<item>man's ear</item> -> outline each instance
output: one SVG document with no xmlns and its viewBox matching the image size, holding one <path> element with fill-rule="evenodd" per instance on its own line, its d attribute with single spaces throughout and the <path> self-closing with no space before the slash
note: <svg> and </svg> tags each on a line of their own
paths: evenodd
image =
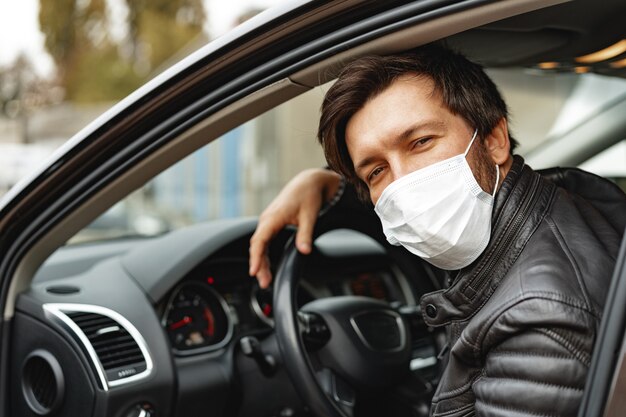
<svg viewBox="0 0 626 417">
<path fill-rule="evenodd" d="M 503 166 L 511 158 L 510 151 L 510 141 L 508 133 L 508 124 L 506 119 L 504 116 L 485 139 L 484 141 L 484 145 L 494 162 L 498 165 Z"/>
</svg>

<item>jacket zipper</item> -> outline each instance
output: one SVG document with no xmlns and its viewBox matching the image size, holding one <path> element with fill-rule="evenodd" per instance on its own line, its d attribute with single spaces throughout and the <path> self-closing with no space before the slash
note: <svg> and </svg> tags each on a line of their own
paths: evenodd
<svg viewBox="0 0 626 417">
<path fill-rule="evenodd" d="M 500 258 L 509 247 L 514 237 L 518 235 L 520 227 L 526 222 L 532 207 L 533 207 L 538 199 L 537 195 L 541 195 L 537 191 L 539 187 L 537 185 L 539 181 L 539 176 L 537 175 L 533 177 L 533 182 L 531 186 L 532 192 L 530 198 L 526 199 L 525 203 L 516 214 L 513 223 L 509 229 L 510 232 L 505 236 L 505 240 L 502 244 L 498 246 L 495 256 L 490 257 L 489 263 L 487 265 L 483 270 L 479 272 L 475 279 L 470 283 L 465 286 L 464 291 L 469 287 L 478 292 L 482 287 L 487 278 L 490 276 L 492 271 Z"/>
</svg>

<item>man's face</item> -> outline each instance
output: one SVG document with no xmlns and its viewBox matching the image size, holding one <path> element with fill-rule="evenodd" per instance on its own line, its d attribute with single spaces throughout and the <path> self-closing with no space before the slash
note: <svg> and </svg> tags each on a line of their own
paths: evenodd
<svg viewBox="0 0 626 417">
<path fill-rule="evenodd" d="M 412 172 L 448 158 L 461 154 L 467 149 L 474 131 L 461 117 L 453 114 L 445 107 L 439 94 L 434 91 L 434 84 L 430 78 L 408 75 L 399 78 L 381 93 L 369 101 L 351 117 L 346 128 L 346 144 L 358 177 L 368 186 L 371 200 L 375 204 L 383 191 L 390 183 Z M 468 154 L 468 162 L 478 182 L 485 191 L 492 193 L 495 181 L 495 163 L 477 137 Z"/>
</svg>

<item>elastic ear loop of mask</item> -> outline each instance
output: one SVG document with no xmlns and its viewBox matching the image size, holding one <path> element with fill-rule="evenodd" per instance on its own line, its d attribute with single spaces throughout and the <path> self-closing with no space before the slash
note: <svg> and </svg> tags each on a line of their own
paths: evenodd
<svg viewBox="0 0 626 417">
<path fill-rule="evenodd" d="M 495 198 L 495 194 L 496 194 L 499 182 L 500 174 L 499 170 L 499 166 L 500 165 L 496 164 L 496 181 L 493 192 L 492 197 Z M 464 157 L 466 157 L 477 135 L 477 129 L 475 129 L 474 133 L 470 142 L 464 153 Z"/>
<path fill-rule="evenodd" d="M 469 144 L 464 153 L 464 157 L 466 157 L 477 135 L 477 129 L 475 129 L 474 133 L 471 139 Z"/>
<path fill-rule="evenodd" d="M 496 198 L 495 197 L 498 187 L 500 175 L 499 169 L 499 165 L 497 163 L 496 166 L 496 174 L 497 172 L 496 178 L 496 182 L 494 188 L 493 195 L 492 193 L 492 198 Z"/>
</svg>

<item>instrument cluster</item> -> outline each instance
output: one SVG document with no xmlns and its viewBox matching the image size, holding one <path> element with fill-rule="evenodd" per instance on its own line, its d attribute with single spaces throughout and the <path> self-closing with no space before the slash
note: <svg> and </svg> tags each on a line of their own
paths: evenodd
<svg viewBox="0 0 626 417">
<path fill-rule="evenodd" d="M 247 260 L 232 259 L 206 263 L 190 273 L 170 294 L 162 310 L 162 324 L 168 336 L 174 353 L 180 356 L 193 355 L 217 350 L 227 345 L 235 335 L 240 335 L 263 331 L 270 331 L 274 324 L 273 288 L 261 289 L 254 278 L 247 275 Z M 387 271 L 375 271 L 334 275 L 323 278 L 304 277 L 297 296 L 300 307 L 317 298 L 345 295 L 357 295 L 371 297 L 389 302 L 398 301 L 403 303 L 407 301 L 403 296 L 391 273 Z"/>
</svg>

